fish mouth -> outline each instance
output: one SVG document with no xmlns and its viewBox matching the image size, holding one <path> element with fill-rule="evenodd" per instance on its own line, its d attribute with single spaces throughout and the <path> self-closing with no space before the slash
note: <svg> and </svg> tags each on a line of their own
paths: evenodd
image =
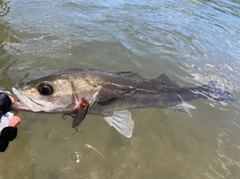
<svg viewBox="0 0 240 179">
<path fill-rule="evenodd" d="M 46 112 L 47 106 L 50 106 L 50 102 L 44 101 L 45 100 L 40 100 L 36 98 L 22 94 L 23 93 L 19 92 L 14 86 L 11 91 L 12 92 L 12 96 L 15 98 L 16 102 L 12 105 L 12 109 L 15 110 L 22 111 L 39 112 Z"/>
</svg>

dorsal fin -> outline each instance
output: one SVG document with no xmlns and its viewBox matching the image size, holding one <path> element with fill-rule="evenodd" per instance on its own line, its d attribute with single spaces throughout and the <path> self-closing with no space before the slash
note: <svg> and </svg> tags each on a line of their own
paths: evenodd
<svg viewBox="0 0 240 179">
<path fill-rule="evenodd" d="M 165 85 L 175 87 L 180 87 L 180 84 L 172 80 L 164 73 L 163 73 L 157 78 L 156 79 L 157 81 L 164 84 Z"/>
</svg>

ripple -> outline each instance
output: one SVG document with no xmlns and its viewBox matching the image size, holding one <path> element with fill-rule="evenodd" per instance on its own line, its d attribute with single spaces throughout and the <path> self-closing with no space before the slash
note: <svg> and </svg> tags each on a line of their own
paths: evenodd
<svg viewBox="0 0 240 179">
<path fill-rule="evenodd" d="M 145 1 L 99 0 L 65 1 L 61 0 L 53 1 L 32 1 L 28 0 L 18 1 L 14 0 L 7 3 L 2 2 L 0 10 L 1 21 L 0 30 L 0 73 L 1 87 L 8 88 L 19 82 L 33 79 L 50 74 L 66 68 L 79 67 L 105 70 L 110 71 L 133 71 L 147 78 L 154 78 L 164 72 L 170 74 L 171 78 L 187 86 L 192 86 L 206 84 L 210 81 L 216 81 L 217 86 L 232 93 L 240 100 L 240 66 L 239 13 L 240 9 L 239 2 L 231 0 L 214 1 L 198 0 L 165 1 L 153 0 Z M 192 119 L 164 110 L 142 110 L 138 112 L 133 139 L 123 139 L 110 128 L 103 128 L 108 130 L 102 130 L 96 136 L 86 123 L 85 132 L 76 138 L 71 136 L 66 144 L 65 140 L 67 128 L 62 122 L 55 122 L 51 125 L 52 120 L 46 121 L 39 118 L 37 114 L 23 115 L 25 123 L 21 129 L 26 133 L 30 132 L 30 127 L 36 130 L 31 130 L 32 135 L 20 136 L 17 147 L 22 146 L 23 141 L 28 150 L 21 155 L 18 168 L 24 177 L 24 168 L 32 168 L 33 176 L 42 178 L 47 173 L 55 177 L 69 178 L 74 176 L 84 178 L 119 178 L 134 177 L 140 178 L 231 178 L 238 177 L 240 164 L 239 151 L 239 112 L 240 107 L 239 102 L 233 104 L 222 102 L 198 100 L 193 103 L 198 109 L 193 111 Z M 98 143 L 109 157 L 109 164 L 96 163 L 93 155 L 87 160 L 77 151 L 72 153 L 74 145 L 85 143 Z M 47 131 L 52 131 L 60 128 L 54 141 L 46 132 L 39 143 L 37 130 L 42 129 L 38 121 L 45 125 Z M 12 168 L 7 158 L 19 157 L 10 152 L 1 162 L 5 168 Z M 68 162 L 70 152 L 75 161 L 80 162 L 81 168 L 74 162 Z M 89 119 L 90 124 L 100 130 L 97 124 Z M 120 148 L 121 140 L 130 142 L 126 149 L 125 141 Z M 32 161 L 23 160 L 29 155 Z M 28 143 L 27 137 L 31 139 Z"/>
</svg>

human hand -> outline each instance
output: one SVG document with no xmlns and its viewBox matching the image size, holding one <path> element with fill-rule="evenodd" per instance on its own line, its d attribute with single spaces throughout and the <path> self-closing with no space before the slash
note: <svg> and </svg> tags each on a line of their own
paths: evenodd
<svg viewBox="0 0 240 179">
<path fill-rule="evenodd" d="M 17 134 L 17 128 L 16 126 L 21 122 L 20 118 L 11 112 L 8 111 L 10 111 L 10 107 L 15 101 L 13 97 L 9 96 L 5 93 L 1 93 L 0 91 L 0 133 L 1 131 L 0 140 L 0 152 L 4 152 L 8 146 L 10 141 L 14 140 L 16 138 Z"/>
<path fill-rule="evenodd" d="M 21 120 L 17 115 L 16 117 L 17 113 L 15 113 L 10 120 L 8 124 L 8 126 L 16 127 L 21 121 Z M 9 96 L 9 98 L 11 99 L 12 105 L 15 101 L 15 99 L 13 97 Z"/>
</svg>

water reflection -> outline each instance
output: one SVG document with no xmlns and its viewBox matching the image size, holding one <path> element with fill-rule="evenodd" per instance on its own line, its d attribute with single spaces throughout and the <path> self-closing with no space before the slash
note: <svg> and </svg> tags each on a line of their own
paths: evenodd
<svg viewBox="0 0 240 179">
<path fill-rule="evenodd" d="M 10 9 L 10 8 L 6 2 L 4 2 L 1 0 L 0 3 L 0 17 L 3 16 L 7 15 L 9 13 Z"/>
<path fill-rule="evenodd" d="M 211 1 L 202 0 L 160 1 L 92 1 L 22 1 L 22 3 L 11 1 L 7 3 L 0 1 L 1 6 L 0 11 L 0 80 L 2 88 L 8 89 L 17 83 L 53 73 L 65 68 L 80 67 L 113 71 L 132 71 L 148 78 L 155 78 L 164 72 L 184 86 L 189 86 L 206 84 L 211 80 L 217 81 L 217 85 L 221 88 L 231 92 L 239 99 L 240 80 L 239 23 L 239 2 L 231 0 Z M 192 103 L 197 109 L 191 111 L 193 118 L 164 109 L 131 110 L 135 124 L 133 139 L 127 139 L 119 135 L 113 128 L 109 127 L 101 117 L 93 116 L 88 116 L 80 128 L 81 134 L 72 135 L 71 120 L 62 120 L 60 115 L 29 114 L 25 113 L 20 114 L 23 120 L 20 126 L 18 140 L 14 141 L 7 152 L 1 155 L 0 168 L 0 178 L 26 177 L 31 178 L 168 178 L 235 178 L 239 176 L 239 125 L 239 102 L 232 104 L 221 103 L 212 101 L 199 100 Z M 84 144 L 90 144 L 99 150 L 107 158 L 107 163 L 96 153 L 86 148 Z M 79 163 L 72 161 L 71 154 L 76 151 L 81 151 L 82 156 Z M 8 168 L 15 168 L 13 172 Z"/>
<path fill-rule="evenodd" d="M 11 62 L 11 58 L 10 54 L 7 53 L 7 48 L 9 47 L 6 47 L 5 43 L 11 40 L 13 40 L 12 39 L 9 34 L 10 29 L 4 21 L 1 21 L 0 28 L 0 59 L 1 77 L 1 87 L 5 87 L 7 85 L 13 85 L 8 83 L 11 81 L 8 75 L 8 71 L 12 64 L 16 62 Z M 4 16 L 8 14 L 10 10 L 10 7 L 8 7 L 8 4 L 2 1 L 0 1 L 0 16 Z M 14 40 L 13 41 L 14 43 Z"/>
<path fill-rule="evenodd" d="M 11 43 L 20 43 L 19 38 L 21 38 L 20 36 L 16 36 L 16 34 L 14 34 L 14 30 L 13 32 L 6 23 L 2 23 L 4 24 L 0 24 L 0 43 L 1 41 L 0 50 L 0 59 L 1 77 L 0 76 L 1 83 L 1 87 L 3 88 L 8 87 L 14 85 L 12 82 L 11 74 L 9 73 L 9 69 L 16 64 L 19 58 L 20 57 L 17 56 L 18 50 L 12 48 Z M 15 55 L 15 56 L 13 55 L 14 53 Z"/>
</svg>

